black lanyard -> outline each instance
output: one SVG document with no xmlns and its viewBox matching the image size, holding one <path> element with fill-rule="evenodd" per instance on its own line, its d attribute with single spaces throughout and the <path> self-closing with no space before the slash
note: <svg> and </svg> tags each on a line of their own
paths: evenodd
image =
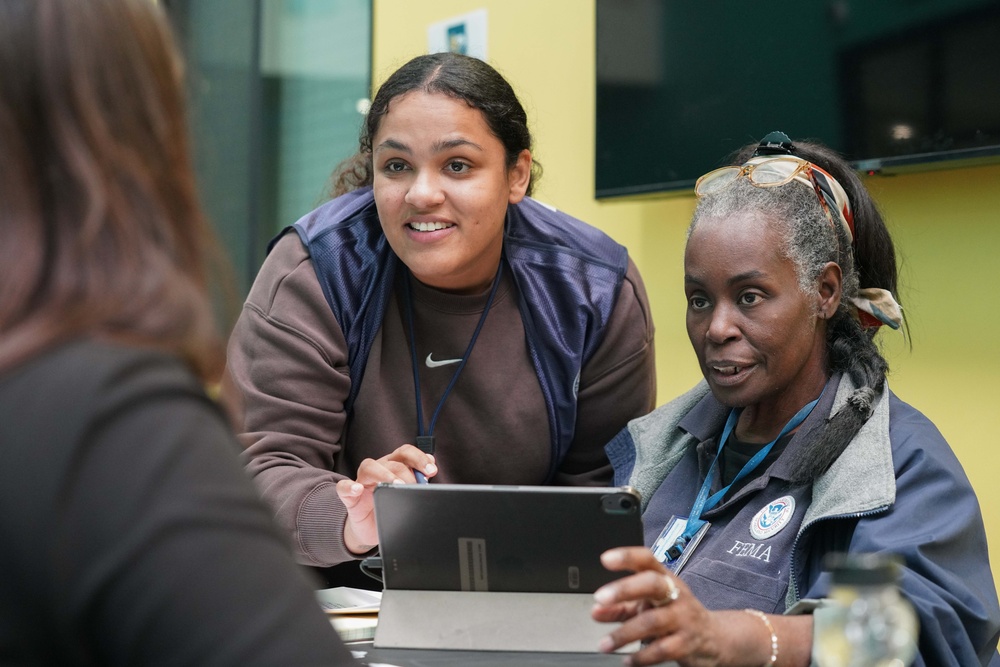
<svg viewBox="0 0 1000 667">
<path fill-rule="evenodd" d="M 413 320 L 413 310 L 410 271 L 406 271 L 405 291 L 406 311 L 411 350 L 411 361 L 413 372 L 416 402 L 417 428 L 417 447 L 427 453 L 434 453 L 434 428 L 446 399 L 452 390 L 461 372 L 469 358 L 489 312 L 499 285 L 503 263 L 501 259 L 486 304 L 466 350 L 450 382 L 443 393 L 434 412 L 426 433 L 424 431 L 424 425 L 415 335 Z"/>
</svg>

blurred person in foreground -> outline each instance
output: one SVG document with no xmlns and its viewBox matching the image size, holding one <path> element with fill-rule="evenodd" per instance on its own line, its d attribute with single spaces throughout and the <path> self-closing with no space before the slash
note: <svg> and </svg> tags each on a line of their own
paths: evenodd
<svg viewBox="0 0 1000 667">
<path fill-rule="evenodd" d="M 0 663 L 23 665 L 343 665 L 353 663 L 317 603 L 284 538 L 238 462 L 236 442 L 224 412 L 202 389 L 221 373 L 223 345 L 215 328 L 207 291 L 205 261 L 211 238 L 197 202 L 186 134 L 180 62 L 162 12 L 149 0 L 3 0 L 0 4 L 0 453 Z"/>
<path fill-rule="evenodd" d="M 731 165 L 704 175 L 694 187 L 699 200 L 689 232 L 684 259 L 688 333 L 706 382 L 631 424 L 607 446 L 619 483 L 632 483 L 642 494 L 647 548 L 611 550 L 602 557 L 607 568 L 636 572 L 597 591 L 594 619 L 625 622 L 602 645 L 606 651 L 641 638 L 646 645 L 628 661 L 640 666 L 673 659 L 682 665 L 809 665 L 813 646 L 813 616 L 784 614 L 800 601 L 826 598 L 830 583 L 823 559 L 830 552 L 898 554 L 902 561 L 901 591 L 920 617 L 917 665 L 976 665 L 995 660 L 1000 617 L 979 502 L 953 451 L 930 420 L 894 395 L 886 384 L 887 364 L 874 340 L 879 325 L 900 328 L 903 314 L 896 301 L 897 273 L 893 241 L 872 198 L 850 166 L 829 148 L 776 133 L 738 152 Z"/>
</svg>

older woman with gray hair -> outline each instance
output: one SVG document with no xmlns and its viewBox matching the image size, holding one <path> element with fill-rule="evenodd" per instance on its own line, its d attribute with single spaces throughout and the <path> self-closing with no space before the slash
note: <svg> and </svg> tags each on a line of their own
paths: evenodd
<svg viewBox="0 0 1000 667">
<path fill-rule="evenodd" d="M 878 326 L 901 327 L 902 313 L 896 299 L 897 275 L 893 242 L 870 195 L 848 164 L 828 148 L 773 132 L 759 144 L 740 149 L 730 166 L 705 174 L 695 186 L 699 200 L 684 253 L 687 329 L 705 380 L 689 393 L 630 423 L 607 447 L 619 483 L 633 485 L 642 493 L 647 547 L 615 549 L 603 555 L 608 569 L 635 572 L 598 590 L 593 615 L 597 621 L 624 621 L 601 645 L 609 651 L 640 639 L 644 646 L 625 661 L 641 666 L 674 659 L 682 665 L 808 665 L 813 651 L 814 616 L 785 613 L 829 596 L 830 578 L 822 565 L 828 553 L 887 553 L 901 559 L 900 591 L 916 610 L 920 626 L 914 665 L 973 665 L 995 661 L 1000 618 L 979 503 L 955 455 L 927 417 L 895 396 L 886 385 L 887 364 L 874 341 Z"/>
</svg>

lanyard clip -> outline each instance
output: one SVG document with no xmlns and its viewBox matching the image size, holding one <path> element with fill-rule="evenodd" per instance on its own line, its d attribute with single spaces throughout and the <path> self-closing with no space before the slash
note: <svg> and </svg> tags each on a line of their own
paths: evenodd
<svg viewBox="0 0 1000 667">
<path fill-rule="evenodd" d="M 434 454 L 434 436 L 428 435 L 419 435 L 416 439 L 416 446 L 422 451 L 429 454 Z"/>
<path fill-rule="evenodd" d="M 683 551 L 689 540 L 681 535 L 672 546 L 668 548 L 665 553 L 667 560 L 671 562 L 677 560 L 682 555 Z"/>
</svg>

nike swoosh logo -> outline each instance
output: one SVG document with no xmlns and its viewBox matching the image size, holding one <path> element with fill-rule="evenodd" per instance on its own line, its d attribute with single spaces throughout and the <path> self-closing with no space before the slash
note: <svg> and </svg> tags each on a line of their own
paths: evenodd
<svg viewBox="0 0 1000 667">
<path fill-rule="evenodd" d="M 453 364 L 462 362 L 462 358 L 454 359 L 450 359 L 440 360 L 436 361 L 432 359 L 432 354 L 428 354 L 425 362 L 428 368 L 435 368 L 439 367 Z"/>
</svg>

